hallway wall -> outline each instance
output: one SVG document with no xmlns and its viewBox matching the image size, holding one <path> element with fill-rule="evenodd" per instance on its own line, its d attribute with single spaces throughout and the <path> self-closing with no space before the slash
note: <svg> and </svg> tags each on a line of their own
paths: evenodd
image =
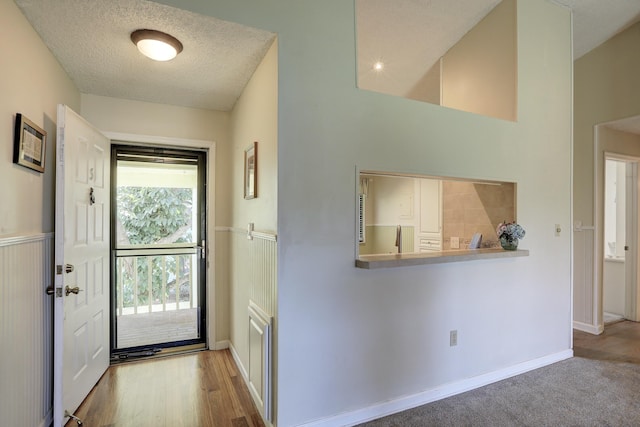
<svg viewBox="0 0 640 427">
<path fill-rule="evenodd" d="M 600 315 L 602 302 L 595 299 L 597 278 L 602 278 L 602 248 L 599 243 L 602 239 L 602 224 L 598 224 L 598 218 L 602 218 L 602 206 L 596 199 L 594 158 L 604 162 L 601 152 L 595 152 L 595 131 L 598 124 L 635 116 L 640 114 L 640 57 L 637 53 L 637 49 L 640 44 L 640 22 L 617 35 L 577 60 L 574 65 L 574 107 L 573 194 L 573 221 L 579 221 L 584 227 L 596 226 L 594 237 L 585 239 L 585 234 L 591 234 L 590 230 L 575 232 L 575 244 L 574 271 L 581 272 L 588 271 L 595 252 L 596 268 L 593 275 L 576 273 L 574 283 L 574 323 L 577 328 L 594 333 L 602 332 L 603 320 Z M 619 148 L 634 150 L 633 146 L 624 144 Z M 577 256 L 582 253 L 587 256 Z M 598 212 L 598 217 L 594 216 Z"/>
<path fill-rule="evenodd" d="M 228 282 L 219 279 L 224 276 L 226 266 L 215 249 L 219 245 L 215 240 L 215 228 L 228 225 L 231 210 L 228 202 L 229 192 L 229 168 L 230 142 L 229 113 L 120 99 L 93 95 L 81 94 L 81 115 L 101 131 L 106 132 L 148 136 L 159 143 L 168 143 L 169 138 L 213 142 L 214 146 L 210 151 L 209 156 L 215 159 L 214 173 L 208 176 L 209 184 L 213 183 L 214 192 L 209 191 L 209 221 L 215 224 L 209 224 L 211 246 L 208 253 L 211 261 L 215 258 L 215 263 L 211 262 L 208 279 L 208 289 L 215 292 L 209 292 L 208 301 L 210 307 L 215 307 L 215 317 L 208 321 L 211 348 L 224 347 L 229 337 L 230 326 L 228 302 Z"/>
<path fill-rule="evenodd" d="M 52 332 L 51 319 L 53 306 L 52 297 L 45 294 L 45 289 L 53 281 L 53 253 L 56 123 L 57 103 L 64 103 L 79 110 L 80 93 L 19 10 L 13 1 L 0 1 L 0 201 L 0 302 L 0 346 L 6 354 L 0 363 L 0 413 L 2 425 L 47 427 L 52 417 Z M 21 113 L 47 131 L 45 170 L 42 174 L 12 163 L 14 147 L 14 122 L 16 113 Z"/>
</svg>

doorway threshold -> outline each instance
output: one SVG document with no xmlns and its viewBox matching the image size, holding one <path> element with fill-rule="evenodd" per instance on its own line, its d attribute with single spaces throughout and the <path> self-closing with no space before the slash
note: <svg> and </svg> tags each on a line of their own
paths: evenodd
<svg viewBox="0 0 640 427">
<path fill-rule="evenodd" d="M 132 362 L 152 359 L 191 353 L 207 350 L 207 346 L 203 343 L 195 344 L 165 348 L 153 347 L 117 351 L 114 351 L 111 356 L 110 365 L 113 365 Z"/>
</svg>

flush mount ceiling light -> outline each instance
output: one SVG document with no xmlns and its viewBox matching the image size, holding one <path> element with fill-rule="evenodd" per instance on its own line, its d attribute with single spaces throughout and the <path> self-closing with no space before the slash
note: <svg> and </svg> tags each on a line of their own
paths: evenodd
<svg viewBox="0 0 640 427">
<path fill-rule="evenodd" d="M 168 34 L 159 31 L 146 29 L 140 29 L 131 33 L 131 39 L 141 53 L 150 58 L 157 61 L 167 61 L 173 59 L 176 55 L 182 51 L 183 47 L 182 43 L 174 37 Z"/>
</svg>

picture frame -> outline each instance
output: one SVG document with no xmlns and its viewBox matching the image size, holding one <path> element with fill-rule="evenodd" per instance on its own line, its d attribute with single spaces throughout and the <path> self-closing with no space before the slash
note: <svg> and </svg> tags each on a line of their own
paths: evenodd
<svg viewBox="0 0 640 427">
<path fill-rule="evenodd" d="M 244 151 L 244 198 L 248 200 L 253 199 L 257 197 L 257 142 L 253 142 L 251 146 Z"/>
<path fill-rule="evenodd" d="M 45 158 L 47 133 L 40 127 L 20 113 L 16 114 L 14 137 L 14 163 L 36 171 L 42 173 L 45 171 Z"/>
</svg>

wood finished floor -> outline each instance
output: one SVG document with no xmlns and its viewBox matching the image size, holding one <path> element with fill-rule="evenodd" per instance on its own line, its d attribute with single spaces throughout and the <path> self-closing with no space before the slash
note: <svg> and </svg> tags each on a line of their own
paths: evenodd
<svg viewBox="0 0 640 427">
<path fill-rule="evenodd" d="M 600 335 L 594 335 L 580 331 L 574 330 L 574 356 L 592 359 L 605 360 L 640 364 L 640 323 L 625 320 L 608 325 L 605 325 L 604 332 Z"/>
<path fill-rule="evenodd" d="M 262 427 L 264 424 L 250 396 L 248 389 L 239 373 L 229 350 L 201 352 L 111 366 L 75 413 L 87 427 L 198 427 L 221 426 L 242 427 Z M 68 421 L 66 427 L 76 426 L 76 422 Z"/>
</svg>

